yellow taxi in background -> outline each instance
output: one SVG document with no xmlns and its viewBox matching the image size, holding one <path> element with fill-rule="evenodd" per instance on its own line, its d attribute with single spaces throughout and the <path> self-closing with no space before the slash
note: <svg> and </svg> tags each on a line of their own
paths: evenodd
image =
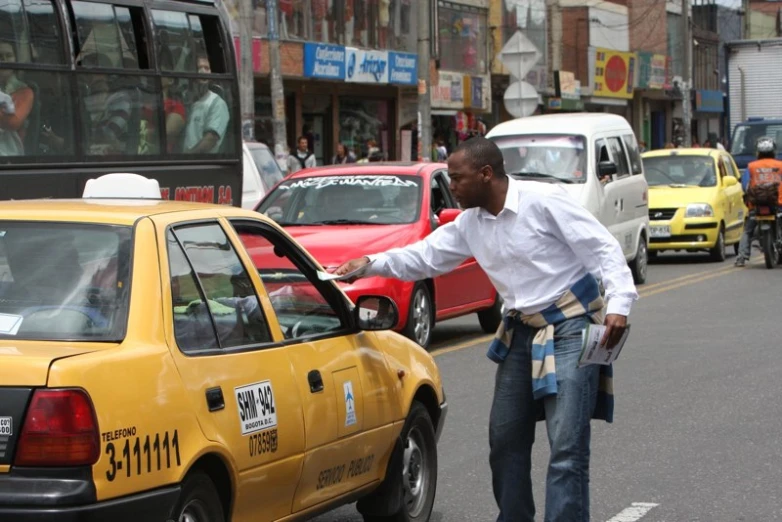
<svg viewBox="0 0 782 522">
<path fill-rule="evenodd" d="M 738 168 L 728 152 L 706 148 L 686 148 L 657 150 L 641 154 L 649 189 L 650 257 L 666 250 L 694 252 L 706 249 L 714 261 L 724 261 L 726 257 L 726 245 L 732 245 L 737 253 L 747 213 Z"/>
<path fill-rule="evenodd" d="M 254 212 L 232 207 L 150 200 L 160 194 L 157 182 L 132 175 L 111 175 L 88 182 L 85 199 L 0 202 L 0 520 L 199 522 L 302 520 L 355 500 L 366 521 L 427 521 L 431 514 L 437 479 L 437 444 L 447 409 L 440 373 L 429 353 L 389 329 L 397 323 L 397 308 L 387 297 L 365 296 L 353 305 L 313 258 L 273 222 Z M 121 191 L 130 200 L 104 199 Z"/>
</svg>

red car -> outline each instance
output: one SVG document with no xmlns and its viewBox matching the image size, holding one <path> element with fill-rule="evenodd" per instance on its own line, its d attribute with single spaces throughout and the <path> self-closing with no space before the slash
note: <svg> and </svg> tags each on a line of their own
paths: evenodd
<svg viewBox="0 0 782 522">
<path fill-rule="evenodd" d="M 461 211 L 450 192 L 446 165 L 439 163 L 367 163 L 302 170 L 283 180 L 262 200 L 256 210 L 270 217 L 283 226 L 330 272 L 349 259 L 408 245 L 424 238 L 437 227 L 454 220 Z M 502 303 L 487 276 L 474 260 L 470 259 L 448 274 L 429 280 L 408 282 L 376 277 L 361 279 L 342 288 L 354 302 L 362 294 L 380 294 L 392 298 L 399 308 L 400 320 L 396 329 L 425 348 L 429 346 L 434 322 L 477 312 L 482 329 L 488 333 L 495 332 L 501 320 Z M 255 259 L 257 266 L 268 266 L 267 260 Z"/>
</svg>

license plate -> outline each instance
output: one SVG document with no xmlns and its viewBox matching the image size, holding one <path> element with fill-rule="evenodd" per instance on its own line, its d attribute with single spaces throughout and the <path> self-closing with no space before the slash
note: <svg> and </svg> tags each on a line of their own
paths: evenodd
<svg viewBox="0 0 782 522">
<path fill-rule="evenodd" d="M 650 236 L 653 238 L 666 238 L 671 237 L 671 231 L 670 226 L 664 225 L 666 226 L 650 226 Z"/>
<path fill-rule="evenodd" d="M 13 428 L 12 417 L 0 417 L 0 436 L 9 436 L 13 435 Z"/>
</svg>

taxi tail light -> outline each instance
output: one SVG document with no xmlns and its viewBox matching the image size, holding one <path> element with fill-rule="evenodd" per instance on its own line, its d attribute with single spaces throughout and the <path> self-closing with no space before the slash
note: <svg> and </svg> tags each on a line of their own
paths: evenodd
<svg viewBox="0 0 782 522">
<path fill-rule="evenodd" d="M 28 409 L 18 443 L 14 465 L 19 466 L 82 466 L 91 465 L 98 461 L 100 451 L 99 432 L 93 404 L 85 391 L 77 389 L 43 390 L 35 390 Z"/>
</svg>

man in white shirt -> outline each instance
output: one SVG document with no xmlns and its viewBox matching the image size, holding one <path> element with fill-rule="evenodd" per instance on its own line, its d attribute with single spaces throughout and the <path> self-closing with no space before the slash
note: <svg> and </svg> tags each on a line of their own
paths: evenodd
<svg viewBox="0 0 782 522">
<path fill-rule="evenodd" d="M 546 522 L 589 522 L 589 497 L 590 419 L 598 417 L 612 422 L 612 411 L 600 413 L 599 395 L 612 396 L 603 386 L 601 366 L 577 367 L 582 331 L 588 322 L 601 319 L 603 303 L 596 279 L 602 280 L 608 301 L 604 323 L 608 327 L 603 342 L 615 347 L 626 326 L 626 319 L 637 294 L 620 246 L 608 230 L 557 185 L 513 180 L 506 175 L 501 151 L 492 141 L 477 137 L 462 143 L 448 159 L 451 192 L 465 209 L 454 222 L 438 228 L 424 240 L 408 246 L 346 262 L 335 271 L 341 276 L 371 262 L 364 276 L 392 277 L 412 281 L 434 277 L 452 270 L 473 256 L 495 285 L 510 312 L 498 334 L 509 332 L 508 343 L 494 341 L 487 355 L 498 364 L 490 423 L 490 460 L 495 498 L 500 510 L 498 522 L 533 522 L 535 512 L 531 479 L 531 452 L 537 421 L 545 417 L 551 450 L 546 492 Z M 535 358 L 536 347 L 547 348 L 554 357 Z M 584 287 L 592 293 L 589 301 L 577 302 Z M 542 375 L 539 368 L 550 364 L 552 373 Z"/>
<path fill-rule="evenodd" d="M 197 100 L 189 110 L 188 119 L 186 127 L 183 147 L 185 152 L 198 154 L 209 153 L 219 153 L 227 130 L 230 118 L 228 107 L 224 99 L 210 89 L 208 79 L 199 79 L 196 83 Z M 198 56 L 197 61 L 199 73 L 206 74 L 211 73 L 209 58 L 205 56 Z"/>
</svg>

